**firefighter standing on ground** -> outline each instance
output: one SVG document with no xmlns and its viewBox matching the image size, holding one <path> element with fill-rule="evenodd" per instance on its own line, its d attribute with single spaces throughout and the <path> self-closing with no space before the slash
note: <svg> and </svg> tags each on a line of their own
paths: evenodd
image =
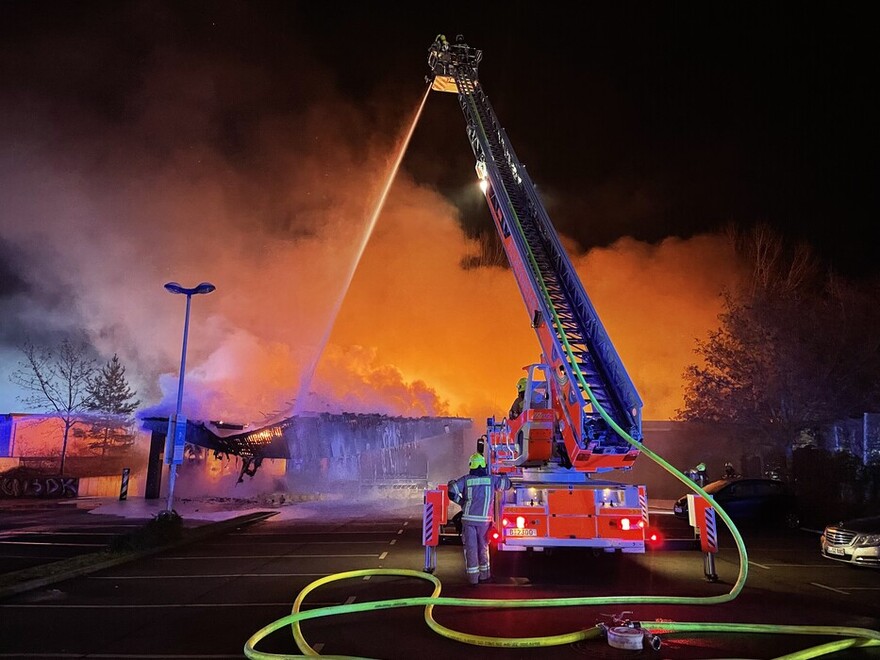
<svg viewBox="0 0 880 660">
<path fill-rule="evenodd" d="M 457 479 L 448 482 L 448 498 L 462 507 L 462 533 L 467 577 L 471 586 L 476 586 L 481 582 L 487 582 L 491 579 L 488 540 L 488 533 L 491 524 L 495 490 L 506 490 L 512 487 L 510 480 L 506 475 L 490 475 L 487 470 L 484 456 L 476 452 L 469 458 L 469 473 Z"/>
<path fill-rule="evenodd" d="M 701 487 L 705 486 L 709 483 L 709 479 L 707 469 L 705 463 L 701 462 L 696 466 L 686 471 L 687 476 Z"/>
</svg>

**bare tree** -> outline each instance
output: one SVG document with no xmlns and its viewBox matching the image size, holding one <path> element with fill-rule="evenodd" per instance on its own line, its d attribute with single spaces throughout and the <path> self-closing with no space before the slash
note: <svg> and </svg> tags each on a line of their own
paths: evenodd
<svg viewBox="0 0 880 660">
<path fill-rule="evenodd" d="M 727 233 L 736 249 L 745 262 L 751 266 L 748 290 L 741 293 L 746 296 L 751 297 L 771 295 L 789 297 L 822 288 L 828 275 L 812 247 L 804 242 L 788 243 L 778 231 L 765 224 L 759 224 L 748 231 L 744 231 L 732 226 L 727 228 Z"/>
<path fill-rule="evenodd" d="M 56 350 L 36 346 L 27 340 L 21 348 L 24 358 L 10 376 L 10 381 L 23 389 L 26 393 L 17 397 L 19 401 L 32 408 L 42 410 L 61 421 L 63 429 L 63 435 L 59 473 L 63 475 L 69 435 L 72 428 L 81 422 L 81 414 L 87 410 L 91 399 L 88 386 L 95 369 L 95 363 L 85 342 L 75 343 L 65 337 Z"/>
<path fill-rule="evenodd" d="M 801 243 L 790 250 L 779 236 L 763 227 L 744 237 L 738 248 L 753 266 L 752 277 L 739 292 L 727 292 L 718 330 L 710 332 L 706 340 L 697 340 L 695 353 L 702 358 L 701 363 L 688 366 L 684 374 L 684 408 L 676 412 L 679 420 L 723 423 L 738 426 L 750 441 L 760 439 L 787 452 L 798 434 L 815 432 L 820 426 L 874 409 L 880 404 L 880 343 L 876 332 L 880 319 L 876 301 L 879 289 L 876 283 L 857 286 L 825 272 L 810 249 Z"/>
</svg>

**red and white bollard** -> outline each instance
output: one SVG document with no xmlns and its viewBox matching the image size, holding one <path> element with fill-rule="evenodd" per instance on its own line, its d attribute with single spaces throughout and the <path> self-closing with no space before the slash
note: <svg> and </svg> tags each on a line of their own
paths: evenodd
<svg viewBox="0 0 880 660">
<path fill-rule="evenodd" d="M 436 568 L 436 553 L 440 538 L 441 527 L 447 523 L 447 509 L 446 492 L 445 488 L 425 490 L 424 495 L 423 528 L 423 544 L 425 548 L 425 563 L 424 572 L 433 573 Z"/>
<path fill-rule="evenodd" d="M 119 500 L 123 501 L 127 499 L 128 490 L 130 475 L 130 468 L 125 467 L 122 472 Z"/>
<path fill-rule="evenodd" d="M 718 549 L 718 534 L 715 511 L 711 503 L 701 496 L 687 494 L 688 503 L 689 521 L 691 526 L 695 527 L 699 536 L 702 550 L 704 554 L 704 574 L 709 581 L 716 582 L 718 578 L 715 568 L 714 556 Z"/>
</svg>

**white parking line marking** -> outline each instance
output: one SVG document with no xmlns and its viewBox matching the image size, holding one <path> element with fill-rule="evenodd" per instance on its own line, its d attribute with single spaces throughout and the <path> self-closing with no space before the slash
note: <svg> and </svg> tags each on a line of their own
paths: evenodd
<svg viewBox="0 0 880 660">
<path fill-rule="evenodd" d="M 173 603 L 157 604 L 73 604 L 29 603 L 0 604 L 0 609 L 24 609 L 28 608 L 35 609 L 132 609 L 197 608 L 262 607 L 290 607 L 291 602 L 269 603 L 242 603 L 218 603 L 184 604 Z M 328 602 L 324 603 L 314 602 L 308 602 L 307 608 L 320 607 L 327 607 L 339 605 L 339 602 Z"/>
<path fill-rule="evenodd" d="M 846 591 L 825 585 L 820 583 L 812 582 L 810 584 L 817 587 L 845 595 L 850 595 L 850 593 Z"/>
<path fill-rule="evenodd" d="M 376 545 L 385 543 L 385 540 L 363 541 L 303 541 L 261 541 L 260 545 L 264 547 L 273 546 L 306 545 L 314 546 L 343 545 L 349 546 L 359 544 L 361 545 L 368 544 Z M 208 543 L 200 544 L 201 547 L 221 547 L 225 548 L 241 546 L 250 548 L 254 547 L 254 543 L 226 543 L 216 542 L 214 543 Z"/>
<path fill-rule="evenodd" d="M 765 565 L 749 560 L 749 565 L 758 567 L 767 570 L 771 568 L 767 565 Z"/>
<path fill-rule="evenodd" d="M 47 542 L 40 542 L 12 541 L 0 540 L 0 545 L 11 545 L 34 546 L 87 547 L 105 547 L 107 543 L 69 543 Z"/>
<path fill-rule="evenodd" d="M 349 596 L 344 603 L 345 605 L 349 605 L 356 601 L 356 597 L 354 596 Z"/>
<path fill-rule="evenodd" d="M 403 529 L 399 529 L 397 532 L 397 535 L 402 535 L 404 531 Z"/>
<path fill-rule="evenodd" d="M 381 553 L 378 558 L 381 560 L 383 560 L 387 557 L 388 553 L 387 551 L 382 553 Z"/>
<path fill-rule="evenodd" d="M 395 545 L 396 543 L 396 539 L 392 539 L 389 544 L 391 545 Z"/>
<path fill-rule="evenodd" d="M 324 531 L 316 532 L 303 531 L 290 534 L 290 536 L 323 535 L 339 535 L 362 534 L 374 534 L 393 531 L 391 529 L 383 530 L 372 527 L 367 530 Z M 283 533 L 253 533 L 249 534 L 243 533 L 230 533 L 230 536 L 264 536 L 273 537 L 286 536 L 289 534 Z M 396 523 L 393 527 L 399 527 Z"/>
<path fill-rule="evenodd" d="M 367 554 L 310 554 L 258 555 L 216 556 L 201 556 L 169 557 L 160 557 L 154 558 L 160 561 L 210 560 L 222 560 L 227 559 L 231 560 L 262 559 L 308 558 L 346 558 L 369 557 L 376 557 L 377 553 L 369 553 Z"/>
<path fill-rule="evenodd" d="M 23 529 L 8 531 L 0 534 L 0 538 L 5 538 L 13 536 L 29 535 L 38 536 L 42 535 L 57 536 L 118 536 L 120 532 L 93 532 L 91 531 L 71 532 L 44 530 L 32 530 Z"/>
<path fill-rule="evenodd" d="M 91 658 L 117 660 L 212 660 L 235 659 L 240 660 L 241 655 L 212 654 L 208 655 L 200 654 L 187 655 L 179 654 L 164 654 L 160 655 L 148 654 L 109 654 L 91 653 L 87 656 Z M 49 659 L 66 658 L 83 658 L 81 653 L 70 654 L 66 653 L 32 653 L 24 654 L 16 653 L 12 654 L 0 653 L 0 658 L 25 658 L 34 659 L 45 658 Z"/>
<path fill-rule="evenodd" d="M 827 564 L 811 564 L 789 563 L 781 563 L 777 564 L 766 564 L 765 566 L 769 568 L 779 568 L 783 567 L 788 568 L 823 568 L 827 567 Z"/>
<path fill-rule="evenodd" d="M 267 578 L 290 577 L 324 577 L 332 573 L 267 573 L 263 574 L 253 573 L 225 573 L 223 574 L 199 574 L 177 575 L 151 575 L 129 576 L 87 576 L 87 579 L 100 580 L 145 580 L 168 579 L 196 579 L 219 578 L 228 578 L 232 577 L 239 578 Z"/>
</svg>

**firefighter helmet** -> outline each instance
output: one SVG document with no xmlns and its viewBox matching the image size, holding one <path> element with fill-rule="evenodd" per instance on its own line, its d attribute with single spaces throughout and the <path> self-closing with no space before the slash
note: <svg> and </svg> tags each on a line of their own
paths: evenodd
<svg viewBox="0 0 880 660">
<path fill-rule="evenodd" d="M 528 380 L 524 377 L 518 380 L 517 385 L 517 392 L 521 393 L 525 392 Z"/>
<path fill-rule="evenodd" d="M 475 453 L 470 456 L 469 463 L 469 469 L 486 468 L 486 461 L 483 455 L 478 453 Z"/>
</svg>

